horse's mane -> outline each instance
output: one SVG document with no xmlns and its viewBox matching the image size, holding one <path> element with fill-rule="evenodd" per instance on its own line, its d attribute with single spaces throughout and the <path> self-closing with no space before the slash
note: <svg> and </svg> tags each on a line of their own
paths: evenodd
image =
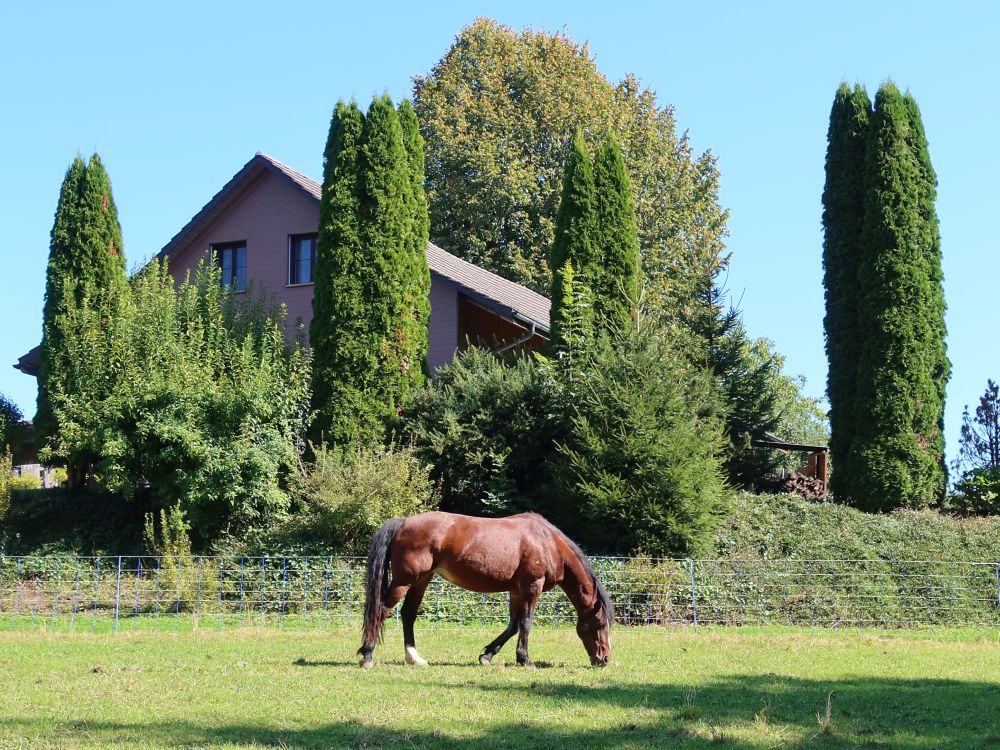
<svg viewBox="0 0 1000 750">
<path fill-rule="evenodd" d="M 590 578 L 595 590 L 603 611 L 602 624 L 612 625 L 614 621 L 614 604 L 596 574 L 587 556 L 574 541 L 545 518 L 535 513 L 528 513 L 524 515 L 534 516 L 543 522 L 559 536 L 576 555 Z"/>
</svg>

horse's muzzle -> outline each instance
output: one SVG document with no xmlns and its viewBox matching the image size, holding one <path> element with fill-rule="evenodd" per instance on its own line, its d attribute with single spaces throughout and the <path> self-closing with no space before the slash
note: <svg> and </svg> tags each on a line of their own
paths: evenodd
<svg viewBox="0 0 1000 750">
<path fill-rule="evenodd" d="M 592 666 L 601 667 L 607 666 L 610 660 L 610 656 L 606 656 L 608 655 L 602 657 L 592 656 L 591 661 Z"/>
</svg>

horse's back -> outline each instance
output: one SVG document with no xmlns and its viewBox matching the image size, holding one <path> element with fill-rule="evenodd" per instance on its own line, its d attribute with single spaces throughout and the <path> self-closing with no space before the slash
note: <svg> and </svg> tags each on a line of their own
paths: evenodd
<svg viewBox="0 0 1000 750">
<path fill-rule="evenodd" d="M 552 527 L 542 518 L 534 514 L 524 514 L 502 518 L 481 518 L 435 511 L 408 517 L 394 539 L 393 564 L 406 573 L 417 576 L 435 571 L 455 584 L 472 590 L 486 592 L 510 590 L 525 580 L 545 579 L 551 586 L 559 574 L 558 556 Z"/>
</svg>

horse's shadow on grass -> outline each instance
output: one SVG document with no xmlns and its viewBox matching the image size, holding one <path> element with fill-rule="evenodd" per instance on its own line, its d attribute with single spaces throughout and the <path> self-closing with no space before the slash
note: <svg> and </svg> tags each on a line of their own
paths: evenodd
<svg viewBox="0 0 1000 750">
<path fill-rule="evenodd" d="M 467 662 L 447 661 L 433 661 L 428 668 L 441 667 L 466 667 L 478 670 L 515 668 L 522 668 L 517 665 L 496 660 L 493 665 L 483 666 L 473 659 Z M 359 664 L 357 660 L 309 660 L 301 657 L 292 662 L 294 666 L 307 667 L 348 668 L 359 669 Z M 534 663 L 533 669 L 549 669 L 557 667 L 565 667 L 565 664 L 542 661 L 538 661 Z M 403 666 L 404 662 L 390 659 L 376 663 L 375 671 L 380 665 L 391 666 Z"/>
</svg>

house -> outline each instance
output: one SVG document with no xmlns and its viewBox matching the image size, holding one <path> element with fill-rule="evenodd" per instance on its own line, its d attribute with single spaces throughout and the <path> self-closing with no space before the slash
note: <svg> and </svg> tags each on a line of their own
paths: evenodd
<svg viewBox="0 0 1000 750">
<path fill-rule="evenodd" d="M 287 306 L 291 324 L 301 319 L 307 330 L 312 316 L 313 280 L 321 184 L 259 151 L 161 250 L 156 257 L 168 259 L 170 273 L 180 281 L 210 251 L 221 268 L 224 281 L 243 291 L 252 279 Z M 548 345 L 550 301 L 545 297 L 429 244 L 426 257 L 431 274 L 428 365 L 431 372 L 450 361 L 456 352 L 471 342 L 501 350 L 520 348 L 543 352 Z M 19 359 L 15 367 L 28 375 L 38 375 L 38 347 Z"/>
</svg>

